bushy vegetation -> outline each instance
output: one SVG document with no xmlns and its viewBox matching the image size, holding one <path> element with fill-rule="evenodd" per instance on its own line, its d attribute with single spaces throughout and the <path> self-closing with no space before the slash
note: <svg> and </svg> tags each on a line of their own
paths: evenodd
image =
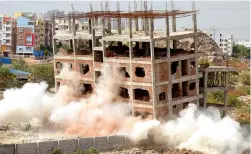
<svg viewBox="0 0 251 154">
<path fill-rule="evenodd" d="M 242 84 L 246 85 L 250 85 L 250 72 L 248 71 L 243 71 L 240 75 L 240 80 Z"/>
<path fill-rule="evenodd" d="M 16 60 L 13 60 L 11 69 L 14 69 L 28 72 L 32 74 L 33 82 L 37 82 L 46 81 L 48 84 L 48 88 L 50 88 L 54 87 L 55 83 L 54 78 L 54 71 L 53 64 L 48 64 L 30 65 L 30 66 L 26 64 L 24 60 L 20 59 Z M 8 89 L 8 88 L 21 87 L 22 85 L 15 77 L 10 71 L 9 69 L 4 67 L 0 67 L 0 90 L 3 90 L 1 91 Z"/>
<path fill-rule="evenodd" d="M 41 65 L 36 65 L 28 66 L 30 67 L 26 70 L 31 73 L 32 73 L 33 81 L 36 82 L 46 81 L 48 84 L 50 89 L 51 88 L 55 86 L 54 82 L 55 84 L 54 77 L 54 71 L 53 64 L 39 64 Z"/>
<path fill-rule="evenodd" d="M 233 55 L 232 56 L 236 58 L 248 58 L 250 54 L 250 48 L 248 48 L 243 45 L 234 45 L 233 48 Z"/>
<path fill-rule="evenodd" d="M 94 147 L 90 147 L 86 152 L 85 150 L 85 154 L 99 154 L 99 150 L 98 150 Z"/>
<path fill-rule="evenodd" d="M 21 86 L 17 80 L 16 79 L 15 77 L 12 73 L 11 74 L 9 69 L 4 67 L 0 67 L 0 90 L 3 91 L 9 88 L 18 87 L 20 87 Z"/>
<path fill-rule="evenodd" d="M 63 154 L 63 153 L 61 149 L 62 148 L 57 147 L 53 149 L 51 153 L 52 154 Z"/>
<path fill-rule="evenodd" d="M 224 102 L 224 92 L 220 91 L 218 91 L 209 93 L 208 94 L 207 102 L 209 103 L 216 104 L 223 104 Z M 232 93 L 229 93 L 228 96 L 228 105 L 231 105 L 229 106 L 240 108 L 243 103 L 242 101 L 238 99 L 239 96 Z M 244 92 L 247 93 L 247 91 Z"/>
<path fill-rule="evenodd" d="M 26 71 L 28 67 L 28 66 L 25 61 L 21 59 L 16 59 L 18 60 L 14 59 L 12 61 L 12 68 L 17 70 Z"/>
</svg>

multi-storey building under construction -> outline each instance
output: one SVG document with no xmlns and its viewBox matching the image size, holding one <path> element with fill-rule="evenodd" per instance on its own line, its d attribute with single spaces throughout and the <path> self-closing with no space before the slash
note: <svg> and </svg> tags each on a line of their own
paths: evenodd
<svg viewBox="0 0 251 154">
<path fill-rule="evenodd" d="M 185 11 L 175 10 L 172 2 L 172 10 L 156 11 L 147 9 L 147 5 L 144 1 L 144 11 L 138 11 L 136 10 L 127 12 L 121 12 L 117 4 L 118 11 L 108 11 L 108 7 L 101 11 L 93 11 L 91 6 L 90 11 L 86 13 L 71 14 L 55 17 L 66 20 L 70 23 L 67 31 L 54 33 L 53 39 L 56 88 L 60 85 L 60 80 L 59 73 L 62 68 L 62 63 L 69 63 L 72 69 L 80 72 L 82 76 L 82 83 L 84 87 L 83 96 L 92 92 L 97 80 L 101 74 L 100 69 L 102 63 L 107 63 L 111 65 L 119 64 L 121 71 L 125 73 L 124 81 L 121 85 L 119 96 L 123 101 L 130 102 L 132 106 L 133 115 L 150 116 L 154 118 L 165 117 L 170 114 L 177 113 L 184 108 L 191 102 L 204 107 L 208 106 L 206 99 L 208 91 L 214 91 L 221 90 L 225 91 L 225 101 L 223 110 L 227 109 L 228 73 L 236 70 L 228 67 L 198 67 L 198 58 L 196 38 L 201 34 L 197 29 L 195 3 L 192 3 L 193 11 Z M 180 32 L 176 31 L 176 21 L 180 17 L 188 17 L 192 18 L 193 27 L 191 31 Z M 186 38 L 194 38 L 193 49 L 188 51 L 177 47 L 177 41 Z M 165 20 L 165 31 L 160 31 L 155 28 L 154 20 L 161 18 Z M 86 21 L 88 25 L 81 27 L 76 26 L 76 21 L 81 19 Z M 66 39 L 69 45 L 64 45 L 64 49 L 58 46 L 59 42 L 64 42 Z M 160 43 L 165 45 L 161 47 Z"/>
</svg>

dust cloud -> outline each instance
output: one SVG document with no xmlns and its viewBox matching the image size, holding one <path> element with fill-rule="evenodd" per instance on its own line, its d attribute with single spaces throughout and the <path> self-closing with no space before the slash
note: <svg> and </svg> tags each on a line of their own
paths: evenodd
<svg viewBox="0 0 251 154">
<path fill-rule="evenodd" d="M 234 154 L 242 152 L 249 147 L 249 135 L 245 134 L 239 123 L 228 117 L 221 118 L 218 110 L 214 108 L 198 109 L 196 105 L 190 104 L 187 108 L 180 112 L 177 118 L 163 123 L 157 120 L 149 120 L 131 116 L 131 104 L 124 102 L 119 102 L 115 101 L 119 91 L 119 86 L 122 81 L 123 74 L 116 68 L 119 66 L 112 66 L 105 64 L 101 71 L 101 75 L 93 93 L 86 98 L 82 98 L 78 97 L 83 87 L 81 85 L 80 74 L 71 70 L 66 65 L 61 71 L 60 76 L 63 82 L 56 94 L 52 94 L 46 91 L 48 86 L 45 82 L 37 83 L 27 83 L 21 88 L 8 89 L 3 94 L 4 99 L 0 101 L 0 126 L 10 123 L 15 124 L 16 129 L 20 128 L 26 123 L 30 123 L 32 126 L 44 131 L 52 131 L 65 135 L 74 135 L 82 137 L 116 135 L 127 135 L 130 139 L 136 143 L 146 139 L 151 135 L 155 144 L 164 144 L 171 147 L 185 148 L 199 151 L 210 154 Z"/>
</svg>

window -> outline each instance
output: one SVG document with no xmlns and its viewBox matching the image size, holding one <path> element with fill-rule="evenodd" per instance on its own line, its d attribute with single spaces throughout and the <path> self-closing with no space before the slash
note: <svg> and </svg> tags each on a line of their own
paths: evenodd
<svg viewBox="0 0 251 154">
<path fill-rule="evenodd" d="M 26 50 L 31 51 L 32 48 L 30 47 L 26 47 Z"/>
<path fill-rule="evenodd" d="M 165 100 L 165 92 L 163 92 L 159 94 L 159 101 L 161 101 Z"/>
<path fill-rule="evenodd" d="M 145 77 L 145 72 L 144 68 L 138 67 L 136 67 L 135 74 L 137 77 Z"/>
<path fill-rule="evenodd" d="M 189 88 L 189 90 L 194 90 L 196 87 L 196 83 L 194 82 L 192 83 L 190 83 Z"/>
<path fill-rule="evenodd" d="M 23 32 L 23 29 L 21 28 L 19 28 L 19 32 Z"/>
<path fill-rule="evenodd" d="M 17 50 L 22 51 L 23 51 L 23 48 L 20 48 Z"/>
<path fill-rule="evenodd" d="M 32 22 L 28 22 L 28 25 L 34 25 L 34 23 Z"/>
<path fill-rule="evenodd" d="M 83 75 L 86 74 L 88 71 L 89 73 L 89 65 L 85 64 L 79 64 L 79 69 L 82 75 L 83 73 Z"/>
<path fill-rule="evenodd" d="M 120 87 L 120 91 L 119 96 L 120 96 L 124 98 L 129 98 L 129 96 L 128 89 L 126 88 Z"/>
<path fill-rule="evenodd" d="M 32 41 L 26 41 L 27 46 L 28 45 L 31 45 L 32 43 Z"/>
<path fill-rule="evenodd" d="M 139 89 L 134 89 L 134 98 L 135 100 L 146 101 L 150 101 L 150 96 L 148 91 L 147 90 Z"/>
<path fill-rule="evenodd" d="M 56 69 L 62 69 L 63 67 L 62 63 L 61 62 L 57 62 L 56 65 Z"/>
</svg>

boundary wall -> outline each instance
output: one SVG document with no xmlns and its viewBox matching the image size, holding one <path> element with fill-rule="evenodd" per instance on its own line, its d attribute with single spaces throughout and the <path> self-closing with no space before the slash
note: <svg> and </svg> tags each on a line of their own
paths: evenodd
<svg viewBox="0 0 251 154">
<path fill-rule="evenodd" d="M 54 148 L 58 147 L 61 148 L 62 152 L 68 154 L 72 154 L 78 149 L 83 150 L 87 150 L 91 147 L 95 147 L 96 148 L 100 151 L 106 151 L 123 148 L 132 146 L 133 145 L 130 139 L 125 136 L 107 136 L 103 137 L 84 138 L 65 140 L 63 140 L 47 141 L 31 143 L 15 144 L 8 144 L 0 145 L 0 154 L 50 154 Z"/>
</svg>

